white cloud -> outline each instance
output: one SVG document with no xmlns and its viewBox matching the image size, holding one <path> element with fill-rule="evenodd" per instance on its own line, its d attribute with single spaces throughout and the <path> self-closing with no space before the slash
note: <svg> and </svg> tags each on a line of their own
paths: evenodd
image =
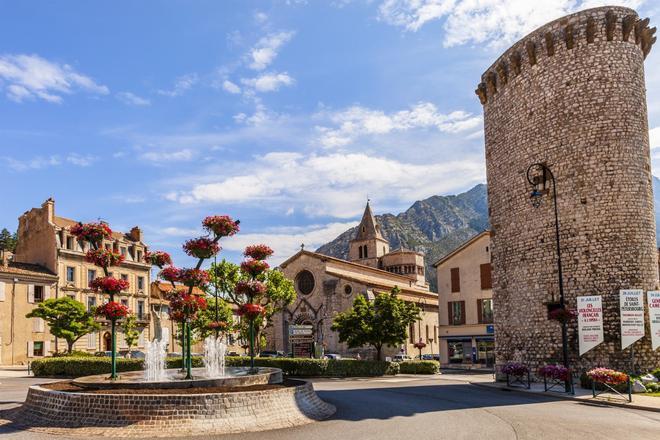
<svg viewBox="0 0 660 440">
<path fill-rule="evenodd" d="M 67 162 L 77 166 L 85 167 L 89 166 L 97 160 L 98 158 L 94 156 L 88 155 L 82 155 L 75 153 L 67 155 L 66 160 Z"/>
<path fill-rule="evenodd" d="M 28 159 L 21 160 L 9 157 L 0 157 L 12 170 L 20 172 L 32 170 L 36 170 L 59 166 L 66 163 L 76 166 L 83 167 L 89 166 L 97 160 L 97 157 L 89 155 L 83 155 L 76 153 L 70 153 L 63 158 L 59 155 L 43 156 L 38 156 Z"/>
<path fill-rule="evenodd" d="M 268 20 L 268 15 L 265 13 L 261 11 L 256 11 L 254 14 L 254 18 L 255 22 L 259 25 L 261 25 L 267 22 Z"/>
<path fill-rule="evenodd" d="M 22 54 L 16 55 L 6 54 L 0 56 L 0 79 L 6 82 L 5 92 L 8 98 L 16 102 L 21 102 L 25 100 L 40 99 L 50 102 L 58 103 L 62 101 L 62 94 L 71 94 L 77 91 L 83 91 L 103 95 L 108 94 L 109 90 L 106 86 L 97 84 L 89 77 L 76 72 L 71 66 L 49 61 L 37 55 L 28 55 Z"/>
<path fill-rule="evenodd" d="M 660 148 L 660 127 L 656 127 L 650 130 L 649 131 L 649 144 L 651 149 L 653 149 Z"/>
<path fill-rule="evenodd" d="M 222 88 L 229 93 L 233 94 L 237 94 L 241 92 L 241 88 L 236 84 L 232 82 L 229 80 L 224 80 L 222 84 Z"/>
<path fill-rule="evenodd" d="M 152 151 L 140 154 L 140 158 L 154 163 L 161 163 L 183 161 L 191 161 L 194 157 L 194 152 L 190 149 L 183 149 L 176 151 Z"/>
<path fill-rule="evenodd" d="M 249 63 L 249 67 L 254 70 L 263 70 L 271 64 L 277 56 L 280 49 L 283 45 L 290 41 L 294 34 L 292 31 L 285 31 L 276 33 L 270 34 L 260 39 L 258 43 L 251 49 L 248 55 Z"/>
<path fill-rule="evenodd" d="M 198 74 L 193 73 L 179 76 L 175 82 L 173 89 L 167 90 L 158 90 L 159 94 L 172 97 L 180 96 L 193 87 L 199 80 Z"/>
<path fill-rule="evenodd" d="M 280 87 L 294 85 L 295 80 L 285 72 L 280 73 L 266 73 L 254 78 L 245 78 L 241 79 L 241 83 L 252 88 L 258 92 L 270 92 L 279 90 Z"/>
<path fill-rule="evenodd" d="M 300 250 L 300 245 L 304 244 L 306 249 L 313 250 L 326 243 L 332 240 L 348 229 L 356 225 L 359 222 L 336 222 L 332 223 L 319 225 L 312 225 L 301 227 L 276 227 L 268 229 L 262 233 L 244 233 L 238 234 L 224 241 L 222 245 L 224 249 L 231 251 L 241 252 L 249 245 L 261 243 L 266 243 L 273 248 L 274 252 L 271 262 L 272 265 L 277 265 Z"/>
<path fill-rule="evenodd" d="M 445 33 L 443 41 L 444 46 L 449 47 L 468 43 L 477 44 L 487 42 L 494 46 L 503 46 L 511 43 L 543 24 L 554 19 L 579 10 L 599 6 L 614 4 L 636 8 L 643 4 L 646 0 L 545 0 L 541 1 L 513 0 L 384 0 L 379 7 L 379 19 L 389 24 L 401 27 L 408 31 L 415 32 L 428 23 L 435 20 L 444 19 L 444 27 Z"/>
<path fill-rule="evenodd" d="M 462 111 L 456 111 L 446 114 L 440 113 L 434 104 L 426 102 L 421 102 L 408 109 L 388 114 L 380 110 L 375 110 L 359 106 L 355 106 L 328 115 L 331 122 L 336 126 L 332 128 L 321 126 L 317 127 L 319 134 L 319 142 L 326 147 L 341 147 L 354 141 L 357 137 L 367 135 L 380 135 L 406 130 L 432 128 L 445 133 L 456 133 L 473 129 L 481 125 L 481 117 Z"/>
<path fill-rule="evenodd" d="M 120 92 L 115 95 L 120 101 L 128 105 L 137 106 L 148 106 L 151 104 L 150 100 L 141 97 L 134 94 L 130 92 Z"/>
<path fill-rule="evenodd" d="M 461 160 L 448 160 L 438 163 L 428 163 L 416 164 L 360 153 L 316 155 L 291 152 L 274 152 L 255 157 L 251 162 L 225 167 L 225 177 L 217 180 L 215 171 L 209 170 L 202 182 L 193 184 L 191 188 L 169 193 L 166 198 L 185 204 L 194 203 L 237 203 L 260 204 L 267 202 L 272 206 L 281 206 L 284 213 L 293 207 L 310 216 L 332 216 L 338 218 L 351 218 L 361 212 L 367 194 L 379 200 L 414 200 L 466 187 L 484 181 L 484 165 L 482 155 L 468 156 Z"/>
</svg>

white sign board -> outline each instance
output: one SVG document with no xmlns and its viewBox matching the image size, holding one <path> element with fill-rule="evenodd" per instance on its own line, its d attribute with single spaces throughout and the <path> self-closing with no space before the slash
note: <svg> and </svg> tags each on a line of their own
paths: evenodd
<svg viewBox="0 0 660 440">
<path fill-rule="evenodd" d="M 652 349 L 654 350 L 660 347 L 660 291 L 647 291 L 647 299 L 649 314 Z"/>
<path fill-rule="evenodd" d="M 622 350 L 626 348 L 643 337 L 645 333 L 644 320 L 644 305 L 643 290 L 639 289 L 620 290 L 620 314 L 621 336 L 621 342 Z"/>
<path fill-rule="evenodd" d="M 311 325 L 290 325 L 289 328 L 289 336 L 312 336 L 313 334 L 313 326 Z"/>
<path fill-rule="evenodd" d="M 603 332 L 603 318 L 602 301 L 601 296 L 583 296 L 577 298 L 578 320 L 579 346 L 579 354 L 580 356 L 602 343 L 604 339 Z"/>
</svg>

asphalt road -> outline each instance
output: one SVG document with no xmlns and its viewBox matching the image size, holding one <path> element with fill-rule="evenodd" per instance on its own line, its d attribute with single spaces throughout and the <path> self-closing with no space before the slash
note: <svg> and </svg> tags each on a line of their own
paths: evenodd
<svg viewBox="0 0 660 440">
<path fill-rule="evenodd" d="M 494 439 L 498 440 L 519 439 L 613 439 L 660 440 L 660 413 L 641 411 L 577 402 L 551 399 L 498 390 L 485 389 L 445 376 L 441 378 L 400 377 L 381 379 L 329 380 L 315 381 L 315 387 L 322 398 L 336 406 L 338 411 L 331 419 L 291 429 L 213 437 L 225 440 L 295 440 L 299 439 L 328 440 L 395 439 L 399 440 L 436 439 Z M 0 402 L 19 400 L 28 381 L 13 385 L 13 391 L 8 391 L 7 384 L 10 379 L 0 385 Z M 33 439 L 64 440 L 62 436 L 49 436 L 25 432 L 7 432 L 0 429 L 0 438 L 21 440 Z M 0 404 L 1 409 L 12 404 Z"/>
</svg>

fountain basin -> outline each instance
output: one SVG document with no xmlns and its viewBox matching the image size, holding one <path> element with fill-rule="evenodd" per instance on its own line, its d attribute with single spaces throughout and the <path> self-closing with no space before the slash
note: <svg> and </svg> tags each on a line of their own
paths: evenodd
<svg viewBox="0 0 660 440">
<path fill-rule="evenodd" d="M 85 388 L 106 389 L 173 389 L 207 387 L 239 387 L 244 386 L 282 383 L 283 379 L 281 369 L 261 367 L 255 368 L 256 372 L 251 373 L 249 367 L 226 367 L 224 377 L 208 377 L 205 368 L 192 368 L 193 380 L 185 380 L 185 374 L 178 369 L 169 369 L 165 371 L 167 379 L 159 381 L 145 381 L 143 371 L 137 371 L 121 373 L 118 379 L 110 380 L 107 374 L 81 377 L 71 381 L 74 385 Z"/>
</svg>

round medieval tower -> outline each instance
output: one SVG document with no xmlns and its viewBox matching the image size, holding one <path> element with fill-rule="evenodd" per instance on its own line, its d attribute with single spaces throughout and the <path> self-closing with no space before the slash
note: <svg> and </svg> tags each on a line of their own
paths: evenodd
<svg viewBox="0 0 660 440">
<path fill-rule="evenodd" d="M 568 336 L 571 365 L 581 370 L 598 364 L 629 370 L 631 349 L 621 350 L 619 314 L 619 289 L 633 288 L 651 290 L 658 288 L 658 270 L 643 62 L 655 40 L 647 19 L 641 21 L 634 10 L 620 7 L 605 7 L 586 10 L 548 23 L 513 45 L 484 74 L 476 92 L 484 108 L 488 192 L 493 248 L 496 355 L 498 363 L 514 360 L 526 362 L 532 367 L 562 360 L 561 325 L 548 319 L 548 306 L 559 299 L 552 183 L 548 176 L 544 186 L 549 190 L 537 209 L 532 205 L 526 172 L 531 164 L 542 163 L 552 170 L 555 175 L 566 305 L 575 311 L 577 295 L 603 295 L 605 342 L 579 358 L 576 320 L 569 323 Z M 642 367 L 656 367 L 660 362 L 660 350 L 651 351 L 647 315 L 646 336 L 635 344 L 635 361 Z"/>
</svg>

